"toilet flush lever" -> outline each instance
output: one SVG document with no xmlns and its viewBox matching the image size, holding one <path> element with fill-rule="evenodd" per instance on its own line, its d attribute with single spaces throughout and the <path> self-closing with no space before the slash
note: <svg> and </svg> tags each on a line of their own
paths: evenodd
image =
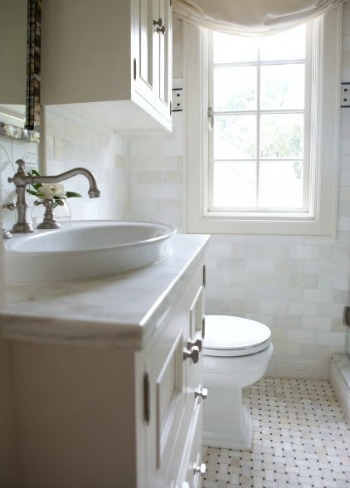
<svg viewBox="0 0 350 488">
<path fill-rule="evenodd" d="M 350 327 L 350 308 L 349 306 L 345 306 L 343 310 L 343 325 L 346 326 Z"/>
</svg>

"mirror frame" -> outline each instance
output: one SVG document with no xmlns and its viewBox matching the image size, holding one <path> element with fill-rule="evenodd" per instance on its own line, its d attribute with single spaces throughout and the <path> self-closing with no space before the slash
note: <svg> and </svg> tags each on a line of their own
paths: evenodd
<svg viewBox="0 0 350 488">
<path fill-rule="evenodd" d="M 40 142 L 40 82 L 41 68 L 40 64 L 41 58 L 41 12 L 42 0 L 27 0 L 27 70 L 25 120 L 24 128 L 17 126 L 4 123 L 0 121 L 0 135 L 12 138 L 36 142 Z"/>
</svg>

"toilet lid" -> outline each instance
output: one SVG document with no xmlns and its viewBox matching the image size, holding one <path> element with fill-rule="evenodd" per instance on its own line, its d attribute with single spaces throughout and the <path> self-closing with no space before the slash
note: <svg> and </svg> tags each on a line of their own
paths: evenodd
<svg viewBox="0 0 350 488">
<path fill-rule="evenodd" d="M 261 351 L 269 347 L 270 343 L 271 331 L 267 326 L 259 322 L 252 320 L 233 316 L 215 315 L 207 315 L 205 318 L 205 334 L 204 345 L 205 355 L 212 356 L 239 356 L 253 354 Z"/>
</svg>

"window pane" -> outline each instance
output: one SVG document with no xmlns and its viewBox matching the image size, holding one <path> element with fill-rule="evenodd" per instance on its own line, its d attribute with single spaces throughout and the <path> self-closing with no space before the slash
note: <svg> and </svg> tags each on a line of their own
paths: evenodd
<svg viewBox="0 0 350 488">
<path fill-rule="evenodd" d="M 217 33 L 214 34 L 214 63 L 224 63 L 246 61 L 257 61 L 257 40 L 233 36 L 232 35 Z"/>
<path fill-rule="evenodd" d="M 254 207 L 256 204 L 256 166 L 255 162 L 249 162 L 245 161 L 241 162 L 216 161 L 214 165 L 214 176 L 213 199 L 214 207 Z"/>
<path fill-rule="evenodd" d="M 261 67 L 261 109 L 304 109 L 304 74 L 305 70 L 303 64 L 291 64 L 289 65 L 273 65 Z"/>
<path fill-rule="evenodd" d="M 301 159 L 303 156 L 303 114 L 266 114 L 260 116 L 260 157 L 271 159 L 292 159 L 296 158 Z"/>
<path fill-rule="evenodd" d="M 299 161 L 292 162 L 286 161 L 265 161 L 260 163 L 259 184 L 259 206 L 277 208 L 301 208 L 303 205 L 303 184 L 302 163 Z"/>
<path fill-rule="evenodd" d="M 257 71 L 256 67 L 217 67 L 214 71 L 214 111 L 256 110 L 257 106 Z"/>
<path fill-rule="evenodd" d="M 305 58 L 306 30 L 306 25 L 304 24 L 279 34 L 262 38 L 260 46 L 260 57 L 262 61 L 273 60 L 280 60 L 303 59 Z"/>
<path fill-rule="evenodd" d="M 249 159 L 256 158 L 256 115 L 221 115 L 219 116 L 215 116 L 214 129 L 215 127 L 214 140 L 214 159 Z"/>
</svg>

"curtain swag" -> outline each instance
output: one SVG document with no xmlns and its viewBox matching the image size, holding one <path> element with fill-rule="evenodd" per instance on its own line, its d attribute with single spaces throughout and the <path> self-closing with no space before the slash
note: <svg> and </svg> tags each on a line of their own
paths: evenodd
<svg viewBox="0 0 350 488">
<path fill-rule="evenodd" d="M 309 20 L 326 12 L 340 5 L 348 2 L 348 0 L 173 0 L 173 10 L 175 15 L 180 18 L 185 19 L 200 26 L 232 34 L 253 36 L 277 33 Z"/>
</svg>

